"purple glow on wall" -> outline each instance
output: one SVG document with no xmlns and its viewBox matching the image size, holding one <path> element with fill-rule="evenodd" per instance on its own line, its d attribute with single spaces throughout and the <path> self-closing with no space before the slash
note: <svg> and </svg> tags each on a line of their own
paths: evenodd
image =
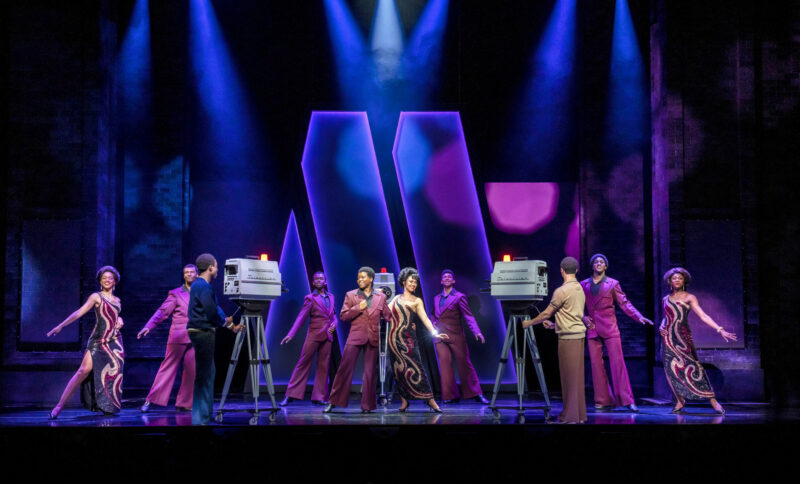
<svg viewBox="0 0 800 484">
<path fill-rule="evenodd" d="M 491 274 L 493 266 L 459 113 L 455 112 L 401 112 L 393 152 L 395 166 L 417 267 L 421 277 L 420 286 L 429 310 L 436 294 L 441 291 L 440 272 L 447 267 L 455 272 L 458 290 L 467 295 L 471 307 L 486 339 L 486 345 L 472 350 L 472 358 L 481 380 L 492 381 L 495 375 L 498 354 L 501 350 L 505 331 L 503 314 L 498 301 L 479 291 L 483 281 Z M 508 365 L 503 379 L 513 378 L 513 365 Z"/>
<path fill-rule="evenodd" d="M 508 233 L 521 234 L 532 234 L 550 222 L 556 214 L 559 197 L 559 191 L 557 183 L 539 183 L 513 182 L 511 183 L 486 183 L 485 187 L 488 207 L 492 221 L 496 227 Z"/>
</svg>

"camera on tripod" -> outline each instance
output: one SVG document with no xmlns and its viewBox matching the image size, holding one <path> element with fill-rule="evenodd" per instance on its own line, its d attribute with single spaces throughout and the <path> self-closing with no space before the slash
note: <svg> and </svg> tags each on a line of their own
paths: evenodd
<svg viewBox="0 0 800 484">
<path fill-rule="evenodd" d="M 542 301 L 548 294 L 547 276 L 548 272 L 546 262 L 539 260 L 527 260 L 527 258 L 518 258 L 514 260 L 500 261 L 495 262 L 494 269 L 491 275 L 490 287 L 492 296 L 502 302 L 511 301 Z"/>
<path fill-rule="evenodd" d="M 396 294 L 396 287 L 394 273 L 383 272 L 376 273 L 373 283 L 373 289 L 381 291 L 386 296 L 387 302 Z"/>
<path fill-rule="evenodd" d="M 232 300 L 253 301 L 269 301 L 278 298 L 282 292 L 282 282 L 277 261 L 271 261 L 247 258 L 237 258 L 225 260 L 224 294 Z"/>
</svg>

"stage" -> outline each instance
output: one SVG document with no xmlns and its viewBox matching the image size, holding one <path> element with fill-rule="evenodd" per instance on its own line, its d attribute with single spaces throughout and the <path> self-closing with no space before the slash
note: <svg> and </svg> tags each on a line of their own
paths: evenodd
<svg viewBox="0 0 800 484">
<path fill-rule="evenodd" d="M 639 414 L 624 410 L 597 412 L 590 405 L 587 425 L 566 425 L 546 423 L 541 407 L 525 410 L 525 424 L 518 423 L 516 410 L 502 409 L 500 418 L 494 418 L 488 406 L 469 402 L 441 406 L 445 413 L 435 414 L 415 400 L 406 414 L 397 412 L 398 402 L 365 415 L 360 413 L 357 395 L 352 395 L 350 407 L 323 415 L 321 406 L 299 401 L 279 410 L 273 423 L 263 411 L 258 425 L 249 425 L 252 402 L 237 396 L 227 408 L 223 423 L 202 427 L 191 427 L 191 414 L 154 406 L 146 415 L 140 412 L 141 399 L 127 400 L 119 416 L 97 416 L 81 408 L 66 408 L 55 422 L 47 420 L 47 408 L 4 408 L 0 414 L 0 431 L 4 450 L 18 462 L 57 475 L 83 472 L 73 464 L 99 451 L 111 466 L 119 464 L 128 476 L 150 476 L 181 469 L 204 476 L 259 473 L 266 479 L 277 475 L 292 476 L 299 482 L 319 479 L 354 482 L 407 482 L 411 471 L 417 481 L 460 479 L 466 482 L 548 474 L 547 466 L 567 467 L 571 476 L 593 476 L 596 469 L 603 469 L 603 477 L 635 478 L 648 468 L 648 481 L 670 480 L 658 470 L 664 464 L 681 471 L 683 476 L 737 477 L 757 454 L 762 477 L 778 472 L 789 463 L 790 447 L 781 444 L 795 440 L 800 423 L 800 410 L 776 411 L 766 404 L 725 402 L 726 416 L 718 416 L 706 405 L 688 405 L 686 415 L 670 414 L 671 405 L 654 405 L 641 401 Z M 514 407 L 512 395 L 503 395 L 497 406 Z M 544 401 L 525 400 L 525 406 L 544 407 Z M 561 410 L 560 400 L 553 401 L 553 416 Z M 43 451 L 51 465 L 41 466 Z M 574 466 L 564 460 L 571 454 Z"/>
</svg>

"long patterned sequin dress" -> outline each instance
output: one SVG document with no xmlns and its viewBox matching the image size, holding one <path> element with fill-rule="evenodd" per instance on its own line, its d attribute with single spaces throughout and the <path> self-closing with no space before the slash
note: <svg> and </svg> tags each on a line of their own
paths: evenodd
<svg viewBox="0 0 800 484">
<path fill-rule="evenodd" d="M 81 388 L 81 400 L 84 406 L 92 411 L 102 411 L 106 413 L 116 413 L 120 411 L 121 406 L 124 354 L 121 335 L 116 327 L 121 306 L 118 301 L 99 293 L 101 303 L 95 307 L 96 324 L 87 344 L 87 349 L 90 353 L 93 367 L 92 374 L 83 381 Z"/>
<path fill-rule="evenodd" d="M 396 300 L 392 308 L 392 320 L 388 338 L 388 343 L 394 376 L 398 391 L 406 400 L 417 399 L 427 400 L 433 398 L 433 395 L 429 379 L 423 367 L 415 328 L 418 320 L 417 314 Z"/>
<path fill-rule="evenodd" d="M 706 372 L 699 361 L 692 339 L 691 332 L 688 322 L 689 305 L 681 301 L 673 301 L 667 296 L 663 300 L 664 321 L 659 329 L 663 339 L 662 356 L 667 379 L 675 394 L 686 399 L 693 400 L 709 399 L 715 396 Z"/>
</svg>

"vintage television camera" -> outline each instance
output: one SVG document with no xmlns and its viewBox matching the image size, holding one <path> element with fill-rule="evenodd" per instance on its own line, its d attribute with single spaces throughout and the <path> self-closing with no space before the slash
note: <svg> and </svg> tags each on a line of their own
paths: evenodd
<svg viewBox="0 0 800 484">
<path fill-rule="evenodd" d="M 501 301 L 541 301 L 548 295 L 547 278 L 547 263 L 539 260 L 529 260 L 520 258 L 512 261 L 499 261 L 495 262 L 490 284 L 492 296 Z"/>
<path fill-rule="evenodd" d="M 387 302 L 396 294 L 396 286 L 394 274 L 386 272 L 377 272 L 373 282 L 373 289 L 383 292 L 386 296 Z"/>
<path fill-rule="evenodd" d="M 280 296 L 282 291 L 282 282 L 277 261 L 270 261 L 246 258 L 238 258 L 225 260 L 224 294 L 232 300 L 253 301 L 266 301 L 273 300 Z"/>
</svg>

